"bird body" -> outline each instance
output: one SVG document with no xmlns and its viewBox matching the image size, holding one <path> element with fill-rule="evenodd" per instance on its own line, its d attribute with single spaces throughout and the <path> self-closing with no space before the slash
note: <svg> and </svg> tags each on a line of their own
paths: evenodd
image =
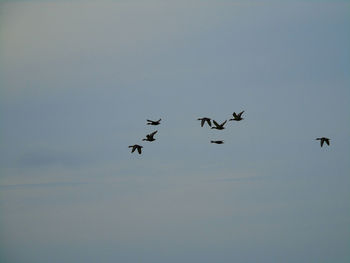
<svg viewBox="0 0 350 263">
<path fill-rule="evenodd" d="M 206 121 L 207 123 L 211 128 L 211 119 L 206 117 L 202 117 L 204 118 L 199 118 L 196 120 L 201 120 L 201 127 L 203 127 Z"/>
<path fill-rule="evenodd" d="M 217 144 L 222 144 L 225 142 L 222 140 L 218 140 L 214 141 L 212 140 L 209 142 Z"/>
<path fill-rule="evenodd" d="M 159 125 L 161 120 L 162 119 L 160 119 L 156 121 L 154 121 L 147 119 L 147 125 Z"/>
<path fill-rule="evenodd" d="M 233 119 L 229 119 L 229 121 L 239 121 L 243 120 L 242 115 L 244 112 L 243 110 L 242 112 L 241 112 L 237 114 L 235 112 L 232 114 L 234 118 Z"/>
<path fill-rule="evenodd" d="M 151 142 L 156 140 L 155 138 L 154 140 L 154 135 L 158 132 L 156 131 L 152 132 L 151 134 L 147 134 L 146 136 L 147 137 L 141 140 L 145 141 L 150 141 Z"/>
<path fill-rule="evenodd" d="M 140 150 L 144 147 L 143 146 L 135 144 L 136 145 L 127 146 L 130 148 L 132 148 L 131 154 L 132 153 L 137 149 L 138 153 L 141 154 L 142 150 Z"/>
<path fill-rule="evenodd" d="M 321 138 L 316 138 L 316 140 L 320 140 L 320 144 L 322 148 L 325 141 L 327 145 L 330 145 L 330 139 L 325 137 L 319 137 Z"/>
<path fill-rule="evenodd" d="M 226 119 L 223 123 L 219 124 L 214 120 L 213 121 L 213 122 L 215 126 L 216 127 L 212 127 L 212 129 L 222 130 L 226 128 L 224 126 L 227 121 Z"/>
</svg>

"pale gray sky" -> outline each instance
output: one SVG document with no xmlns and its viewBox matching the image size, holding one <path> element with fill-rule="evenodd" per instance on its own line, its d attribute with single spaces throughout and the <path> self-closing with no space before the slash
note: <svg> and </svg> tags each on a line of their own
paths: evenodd
<svg viewBox="0 0 350 263">
<path fill-rule="evenodd" d="M 0 4 L 0 261 L 5 263 L 88 262 L 199 262 L 262 262 L 349 262 L 350 222 L 350 142 L 349 138 L 350 60 L 349 1 L 168 1 L 4 1 Z M 208 116 L 221 122 L 244 109 L 246 118 L 240 123 L 229 122 L 223 132 L 201 127 L 197 117 Z M 144 147 L 143 155 L 131 154 L 128 145 L 140 142 Z M 321 148 L 315 138 L 322 136 L 331 137 L 331 146 Z M 155 142 L 141 142 L 142 137 L 158 129 Z M 148 118 L 162 120 L 162 125 L 155 127 L 145 125 Z M 208 142 L 213 139 L 224 139 L 226 144 L 216 146 Z"/>
</svg>

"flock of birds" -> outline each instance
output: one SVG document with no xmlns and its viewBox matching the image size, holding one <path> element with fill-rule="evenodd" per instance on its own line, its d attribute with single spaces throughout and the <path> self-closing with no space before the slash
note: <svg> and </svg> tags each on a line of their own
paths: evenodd
<svg viewBox="0 0 350 263">
<path fill-rule="evenodd" d="M 146 135 L 146 138 L 142 139 L 142 141 L 147 141 L 151 142 L 157 140 L 154 137 L 154 135 L 158 132 L 157 130 L 151 133 Z M 136 144 L 132 145 L 130 145 L 129 148 L 132 148 L 131 152 L 133 153 L 137 148 L 138 153 L 141 155 L 143 146 Z M 148 120 L 147 118 L 147 125 L 151 125 L 156 126 L 160 124 L 161 119 L 160 119 L 156 121 Z"/>
<path fill-rule="evenodd" d="M 201 127 L 203 127 L 206 123 L 213 129 L 221 130 L 225 129 L 224 125 L 226 124 L 227 120 L 226 120 L 220 124 L 210 118 L 206 117 L 196 119 L 201 121 Z M 241 111 L 240 113 L 233 112 L 233 118 L 228 120 L 231 121 L 241 121 L 243 120 L 242 115 L 245 111 Z M 157 130 L 145 136 L 147 137 L 141 140 L 144 141 L 152 142 L 156 140 L 153 136 L 158 132 Z M 136 144 L 127 147 L 132 148 L 131 153 L 135 152 L 136 149 L 140 155 L 141 155 L 143 146 Z M 330 144 L 330 139 L 326 137 L 315 138 L 320 141 L 320 144 L 322 148 L 325 142 L 329 146 Z M 147 125 L 151 125 L 155 126 L 160 125 L 161 119 L 155 121 L 147 119 Z M 222 140 L 212 140 L 209 142 L 213 143 L 218 144 L 222 144 L 225 142 Z M 214 125 L 211 124 L 213 123 Z"/>
<path fill-rule="evenodd" d="M 206 117 L 201 118 L 196 119 L 201 121 L 201 127 L 203 127 L 206 122 L 211 128 L 212 129 L 222 130 L 225 129 L 224 125 L 225 125 L 227 121 L 226 119 L 223 123 L 219 124 L 214 120 L 213 119 L 213 124 L 216 126 L 212 126 L 211 119 Z M 233 119 L 229 119 L 229 121 L 239 121 L 243 120 L 242 115 L 245 112 L 243 111 L 237 114 L 235 112 L 231 115 L 233 115 Z M 225 142 L 222 140 L 212 140 L 209 142 L 213 143 L 218 144 L 222 144 Z"/>
</svg>

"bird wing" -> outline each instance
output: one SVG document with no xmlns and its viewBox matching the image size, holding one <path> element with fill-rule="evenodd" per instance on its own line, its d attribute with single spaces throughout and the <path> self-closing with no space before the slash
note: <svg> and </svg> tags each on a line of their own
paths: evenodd
<svg viewBox="0 0 350 263">
<path fill-rule="evenodd" d="M 154 121 L 147 119 L 148 122 L 152 122 L 153 124 Z"/>
<path fill-rule="evenodd" d="M 132 147 L 132 154 L 134 152 L 137 147 L 135 145 L 133 146 Z"/>
<path fill-rule="evenodd" d="M 323 146 L 324 142 L 325 141 L 321 139 L 321 148 Z"/>
<path fill-rule="evenodd" d="M 330 145 L 329 139 L 326 139 L 325 142 L 328 144 L 326 145 Z"/>
<path fill-rule="evenodd" d="M 238 116 L 241 117 L 241 115 L 245 112 L 243 111 L 239 113 Z"/>
<path fill-rule="evenodd" d="M 213 126 L 211 124 L 211 120 L 210 119 L 206 119 L 207 122 L 210 127 Z"/>
<path fill-rule="evenodd" d="M 214 119 L 213 121 L 214 125 L 218 127 L 220 126 Z"/>
<path fill-rule="evenodd" d="M 153 136 L 159 131 L 155 131 L 150 134 L 149 134 L 153 139 Z"/>
<path fill-rule="evenodd" d="M 237 118 L 238 117 L 236 113 L 234 111 L 233 114 L 232 114 L 234 118 Z"/>
<path fill-rule="evenodd" d="M 138 153 L 141 154 L 141 147 L 137 147 Z"/>
<path fill-rule="evenodd" d="M 204 117 L 202 120 L 201 118 L 201 127 L 203 127 L 205 122 L 205 121 Z"/>
<path fill-rule="evenodd" d="M 227 121 L 226 119 L 220 126 L 224 126 Z"/>
</svg>

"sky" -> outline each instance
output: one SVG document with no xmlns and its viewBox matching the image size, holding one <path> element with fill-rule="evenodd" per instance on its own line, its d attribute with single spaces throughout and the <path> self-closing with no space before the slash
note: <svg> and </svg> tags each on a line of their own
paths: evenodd
<svg viewBox="0 0 350 263">
<path fill-rule="evenodd" d="M 350 138 L 350 74 L 350 1 L 266 1 L 194 0 L 182 1 L 132 0 L 128 1 L 28 0 L 28 1 L 0 1 L 0 263 L 113 262 L 173 263 L 177 262 L 206 263 L 334 262 L 345 263 L 350 262 Z M 200 127 L 199 117 L 210 117 L 221 123 L 244 109 L 244 121 L 227 122 L 223 131 Z M 129 145 L 140 144 L 144 146 L 142 154 L 131 153 Z M 321 148 L 316 137 L 329 137 L 332 143 Z M 141 141 L 146 135 L 158 129 L 154 142 Z M 160 119 L 161 126 L 147 126 L 146 119 Z M 211 144 L 209 140 L 225 140 L 223 145 Z"/>
</svg>

